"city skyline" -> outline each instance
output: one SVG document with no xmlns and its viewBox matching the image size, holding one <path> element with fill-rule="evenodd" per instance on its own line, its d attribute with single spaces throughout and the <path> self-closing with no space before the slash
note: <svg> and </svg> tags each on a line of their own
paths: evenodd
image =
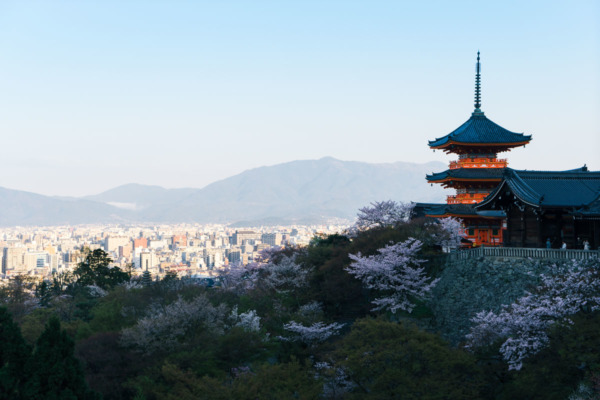
<svg viewBox="0 0 600 400">
<path fill-rule="evenodd" d="M 398 3 L 394 2 L 308 2 L 285 4 L 274 2 L 175 3 L 134 1 L 93 3 L 8 1 L 0 4 L 0 112 L 4 143 L 0 186 L 49 195 L 79 196 L 95 194 L 128 183 L 197 188 L 259 166 L 326 157 L 372 163 L 448 161 L 452 157 L 429 149 L 426 141 L 445 135 L 467 120 L 473 110 L 474 68 L 477 49 L 482 53 L 482 109 L 491 120 L 510 130 L 534 136 L 529 146 L 507 154 L 512 168 L 556 170 L 587 166 L 600 171 L 600 5 L 594 1 L 485 4 L 469 2 Z"/>
</svg>

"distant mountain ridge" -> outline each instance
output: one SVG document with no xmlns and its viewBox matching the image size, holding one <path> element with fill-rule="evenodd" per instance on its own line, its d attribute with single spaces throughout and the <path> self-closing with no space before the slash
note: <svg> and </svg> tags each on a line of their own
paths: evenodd
<svg viewBox="0 0 600 400">
<path fill-rule="evenodd" d="M 176 202 L 200 189 L 191 188 L 169 189 L 154 185 L 144 185 L 133 183 L 129 183 L 95 195 L 85 196 L 84 199 L 108 204 L 135 204 L 134 209 L 143 209 L 152 206 L 164 204 L 169 204 Z M 117 206 L 119 209 L 123 207 Z"/>
<path fill-rule="evenodd" d="M 208 185 L 201 189 L 188 188 L 176 189 L 166 189 L 159 186 L 132 184 L 123 185 L 98 194 L 81 198 L 59 198 L 0 188 L 0 226 L 135 222 L 175 223 L 179 222 L 202 223 L 233 223 L 243 221 L 248 224 L 262 221 L 315 222 L 333 218 L 352 219 L 359 208 L 375 201 L 387 200 L 433 202 L 441 202 L 447 193 L 439 187 L 430 187 L 425 180 L 425 174 L 446 168 L 440 161 L 421 164 L 400 162 L 376 164 L 352 161 L 343 161 L 328 157 L 317 160 L 303 160 L 252 169 Z"/>
</svg>

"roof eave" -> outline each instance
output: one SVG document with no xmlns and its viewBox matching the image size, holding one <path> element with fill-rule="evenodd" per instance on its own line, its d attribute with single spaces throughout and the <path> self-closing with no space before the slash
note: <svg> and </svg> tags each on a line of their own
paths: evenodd
<svg viewBox="0 0 600 400">
<path fill-rule="evenodd" d="M 493 142 L 459 142 L 451 140 L 448 140 L 438 145 L 433 145 L 435 142 L 428 144 L 433 149 L 443 149 L 448 147 L 452 145 L 460 146 L 475 147 L 482 147 L 486 146 L 493 147 L 507 147 L 511 148 L 529 144 L 531 139 L 517 142 L 503 142 L 499 143 Z"/>
</svg>

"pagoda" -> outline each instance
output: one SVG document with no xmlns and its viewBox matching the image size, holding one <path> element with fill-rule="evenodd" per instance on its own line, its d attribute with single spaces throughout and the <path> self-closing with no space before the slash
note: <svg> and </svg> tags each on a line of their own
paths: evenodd
<svg viewBox="0 0 600 400">
<path fill-rule="evenodd" d="M 466 238 L 474 245 L 502 245 L 505 214 L 499 211 L 476 212 L 474 206 L 484 199 L 498 186 L 508 165 L 507 160 L 498 158 L 498 154 L 530 143 L 531 136 L 509 131 L 487 118 L 481 108 L 481 75 L 480 52 L 477 56 L 475 86 L 475 108 L 469 119 L 459 127 L 447 135 L 428 142 L 433 150 L 439 149 L 457 155 L 458 159 L 450 162 L 449 169 L 426 176 L 427 182 L 440 184 L 445 188 L 452 188 L 456 190 L 456 194 L 448 196 L 445 204 L 419 204 L 425 216 L 438 218 L 451 217 L 459 218 L 463 221 Z"/>
</svg>

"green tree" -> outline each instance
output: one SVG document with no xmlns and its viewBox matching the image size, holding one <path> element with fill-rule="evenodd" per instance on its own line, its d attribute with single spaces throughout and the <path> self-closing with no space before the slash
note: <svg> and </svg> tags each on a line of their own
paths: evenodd
<svg viewBox="0 0 600 400">
<path fill-rule="evenodd" d="M 96 249 L 88 252 L 84 261 L 79 263 L 74 272 L 78 285 L 82 286 L 95 285 L 103 289 L 108 289 L 117 285 L 130 279 L 130 275 L 126 272 L 122 271 L 119 267 L 110 267 L 112 260 L 107 253 L 100 249 Z"/>
<path fill-rule="evenodd" d="M 100 399 L 99 395 L 89 389 L 84 378 L 83 370 L 79 362 L 74 356 L 74 343 L 61 328 L 58 318 L 54 317 L 49 320 L 44 331 L 37 341 L 35 349 L 26 367 L 29 376 L 25 390 L 25 398 L 33 400 L 53 400 Z"/>
<path fill-rule="evenodd" d="M 243 400 L 316 399 L 320 398 L 322 384 L 314 375 L 314 371 L 307 365 L 302 365 L 297 360 L 293 360 L 289 363 L 272 365 L 264 365 L 253 371 L 245 367 L 234 370 L 232 379 L 228 379 L 224 382 L 218 379 L 207 376 L 200 377 L 188 371 L 183 371 L 175 365 L 167 363 L 162 367 L 162 377 L 165 381 L 166 385 L 156 387 L 145 393 L 151 398 L 170 400 L 194 400 L 198 399 L 223 400 L 236 399 Z"/>
<path fill-rule="evenodd" d="M 96 334 L 77 343 L 75 353 L 78 358 L 85 360 L 84 367 L 87 381 L 91 388 L 102 394 L 104 400 L 119 400 L 132 399 L 135 395 L 135 391 L 125 386 L 126 381 L 139 374 L 149 366 L 148 362 L 139 356 L 119 346 L 119 334 L 114 332 Z"/>
<path fill-rule="evenodd" d="M 592 381 L 600 375 L 600 334 L 600 311 L 589 313 L 580 312 L 572 318 L 572 324 L 555 326 L 549 331 L 550 343 L 548 347 L 525 361 L 521 370 L 508 372 L 502 381 L 496 382 L 494 386 L 497 392 L 492 394 L 495 398 L 504 400 L 533 399 L 555 400 L 568 398 L 580 382 Z M 496 365 L 497 369 L 507 369 L 505 362 Z M 596 398 L 600 398 L 600 387 L 596 387 Z M 494 375 L 499 375 L 498 371 L 494 371 Z"/>
<path fill-rule="evenodd" d="M 0 311 L 0 399 L 16 399 L 25 398 L 22 394 L 24 382 L 23 378 L 25 375 L 27 362 L 30 356 L 31 350 L 23 338 L 19 328 L 13 321 L 6 308 L 2 307 Z"/>
<path fill-rule="evenodd" d="M 362 319 L 354 324 L 350 333 L 337 343 L 337 348 L 332 355 L 336 362 L 333 368 L 342 368 L 350 382 L 349 386 L 355 385 L 353 392 L 349 394 L 349 398 L 364 399 L 383 399 L 398 398 L 410 400 L 445 399 L 472 399 L 481 398 L 480 391 L 483 384 L 482 375 L 476 364 L 475 358 L 463 351 L 450 348 L 443 340 L 436 335 L 422 331 L 414 326 L 372 319 Z"/>
<path fill-rule="evenodd" d="M 43 280 L 36 288 L 35 290 L 35 294 L 39 301 L 40 306 L 44 307 L 48 306 L 52 297 L 52 294 L 51 285 L 49 285 L 47 281 Z"/>
<path fill-rule="evenodd" d="M 9 281 L 1 285 L 0 286 L 0 303 L 4 303 L 15 321 L 20 323 L 23 317 L 28 314 L 33 310 L 38 307 L 38 302 L 35 297 L 36 279 L 25 275 L 16 275 L 11 277 Z"/>
</svg>

